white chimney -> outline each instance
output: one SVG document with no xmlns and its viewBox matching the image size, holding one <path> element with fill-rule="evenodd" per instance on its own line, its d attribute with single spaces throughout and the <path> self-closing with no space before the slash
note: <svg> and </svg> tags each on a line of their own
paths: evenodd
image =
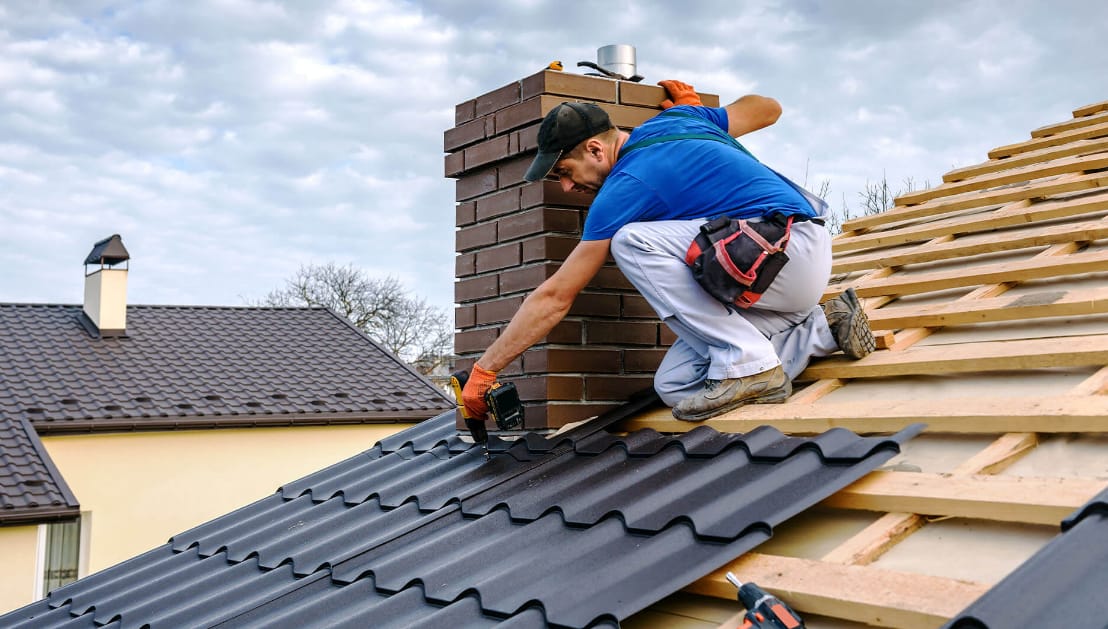
<svg viewBox="0 0 1108 629">
<path fill-rule="evenodd" d="M 101 336 L 122 336 L 126 329 L 126 290 L 129 255 L 119 235 L 115 234 L 96 243 L 85 261 L 84 313 L 96 327 Z M 112 268 L 119 264 L 124 264 L 123 268 Z M 90 272 L 89 265 L 97 265 Z"/>
</svg>

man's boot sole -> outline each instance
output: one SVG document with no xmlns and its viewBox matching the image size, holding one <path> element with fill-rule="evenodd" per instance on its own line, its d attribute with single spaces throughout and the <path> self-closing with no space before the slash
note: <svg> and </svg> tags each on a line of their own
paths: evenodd
<svg viewBox="0 0 1108 629">
<path fill-rule="evenodd" d="M 849 303 L 854 313 L 849 322 L 849 345 L 861 350 L 852 352 L 842 347 L 844 354 L 853 359 L 863 358 L 876 349 L 876 341 L 869 328 L 868 317 L 865 313 L 853 290 L 849 290 L 844 296 L 844 300 Z"/>
<path fill-rule="evenodd" d="M 734 401 L 710 411 L 683 417 L 676 415 L 676 409 L 674 409 L 674 416 L 677 420 L 694 422 L 703 421 L 746 405 L 755 404 L 773 404 L 784 403 L 791 394 L 791 383 L 787 382 L 784 386 L 761 396 Z"/>
</svg>

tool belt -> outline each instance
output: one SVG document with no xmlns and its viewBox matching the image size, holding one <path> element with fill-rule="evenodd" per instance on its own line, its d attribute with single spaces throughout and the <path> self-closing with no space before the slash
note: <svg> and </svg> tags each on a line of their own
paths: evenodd
<svg viewBox="0 0 1108 629">
<path fill-rule="evenodd" d="M 785 251 L 795 217 L 774 213 L 758 223 L 724 216 L 705 222 L 686 253 L 685 262 L 692 270 L 695 279 L 707 292 L 731 309 L 747 309 L 756 303 L 768 288 L 789 259 Z"/>
</svg>

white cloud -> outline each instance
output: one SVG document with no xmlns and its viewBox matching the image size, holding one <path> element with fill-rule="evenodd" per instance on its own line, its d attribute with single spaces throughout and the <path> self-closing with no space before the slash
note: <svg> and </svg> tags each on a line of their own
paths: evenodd
<svg viewBox="0 0 1108 629">
<path fill-rule="evenodd" d="M 858 190 L 885 173 L 892 184 L 908 177 L 938 181 L 945 170 L 983 160 L 992 147 L 1024 139 L 1030 129 L 1067 118 L 1074 107 L 1108 99 L 1095 78 L 1108 75 L 1100 41 L 1108 7 L 1066 0 L 1047 6 L 1025 0 L 927 3 L 790 2 L 613 3 L 607 0 L 462 3 L 451 0 L 324 0 L 308 3 L 244 0 L 48 3 L 14 0 L 0 4 L 0 240 L 0 265 L 22 271 L 0 282 L 0 301 L 79 301 L 79 262 L 95 240 L 121 232 L 135 260 L 131 296 L 138 303 L 239 304 L 243 296 L 262 296 L 302 263 L 335 261 L 398 277 L 434 303 L 449 307 L 453 292 L 454 182 L 442 177 L 442 133 L 454 125 L 454 105 L 532 74 L 556 58 L 577 73 L 576 61 L 595 60 L 597 47 L 617 43 L 635 44 L 645 83 L 676 77 L 729 101 L 749 91 L 774 96 L 786 107 L 781 122 L 744 140 L 770 164 L 797 178 L 830 179 L 833 198 L 855 203 Z"/>
</svg>

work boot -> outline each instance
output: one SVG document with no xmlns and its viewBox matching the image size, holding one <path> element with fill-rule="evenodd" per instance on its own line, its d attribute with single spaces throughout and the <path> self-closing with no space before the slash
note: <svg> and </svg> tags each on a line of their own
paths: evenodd
<svg viewBox="0 0 1108 629">
<path fill-rule="evenodd" d="M 869 327 L 868 318 L 853 288 L 848 288 L 838 296 L 825 302 L 822 307 L 834 339 L 844 354 L 854 359 L 860 359 L 876 349 L 876 341 Z"/>
<path fill-rule="evenodd" d="M 687 421 L 701 421 L 747 404 L 760 404 L 783 403 L 791 393 L 792 389 L 790 381 L 781 367 L 781 365 L 767 371 L 745 377 L 720 380 L 706 380 L 702 390 L 680 401 L 671 411 L 676 419 Z"/>
</svg>

